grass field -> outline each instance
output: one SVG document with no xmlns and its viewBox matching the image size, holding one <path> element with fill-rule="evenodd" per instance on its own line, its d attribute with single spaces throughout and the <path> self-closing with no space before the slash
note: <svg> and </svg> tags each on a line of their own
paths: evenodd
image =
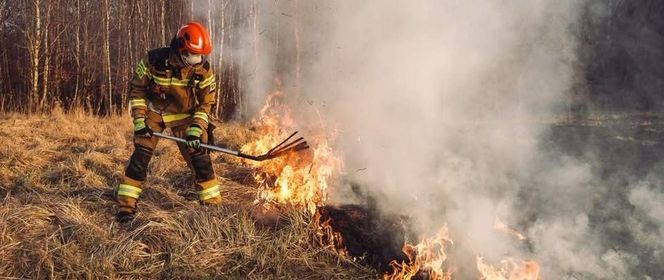
<svg viewBox="0 0 664 280">
<path fill-rule="evenodd" d="M 119 182 L 133 148 L 131 140 L 131 122 L 127 116 L 95 117 L 81 112 L 65 113 L 56 112 L 49 115 L 0 114 L 0 274 L 0 278 L 118 279 L 375 279 L 379 277 L 376 271 L 342 259 L 324 249 L 317 243 L 308 215 L 294 211 L 285 214 L 285 222 L 277 228 L 263 228 L 255 225 L 250 212 L 257 190 L 247 164 L 223 155 L 213 155 L 214 166 L 222 187 L 223 205 L 219 207 L 202 206 L 197 202 L 191 175 L 173 142 L 161 141 L 156 149 L 139 206 L 139 214 L 133 224 L 121 225 L 113 220 L 116 207 L 112 197 L 114 189 Z M 241 124 L 231 122 L 214 131 L 218 141 L 235 148 L 257 136 Z"/>
</svg>

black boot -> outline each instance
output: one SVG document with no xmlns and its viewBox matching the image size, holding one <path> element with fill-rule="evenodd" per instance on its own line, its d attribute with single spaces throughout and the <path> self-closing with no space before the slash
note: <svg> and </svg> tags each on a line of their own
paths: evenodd
<svg viewBox="0 0 664 280">
<path fill-rule="evenodd" d="M 118 211 L 117 215 L 116 213 L 116 218 L 117 222 L 124 224 L 125 223 L 133 221 L 135 217 L 137 211 L 133 210 L 129 212 L 125 211 Z"/>
</svg>

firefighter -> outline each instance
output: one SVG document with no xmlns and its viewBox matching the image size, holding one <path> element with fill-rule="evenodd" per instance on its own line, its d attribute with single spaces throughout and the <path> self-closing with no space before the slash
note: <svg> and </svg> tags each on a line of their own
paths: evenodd
<svg viewBox="0 0 664 280">
<path fill-rule="evenodd" d="M 129 100 L 134 131 L 134 151 L 126 168 L 122 183 L 117 187 L 116 198 L 119 208 L 116 217 L 120 223 L 132 221 L 136 213 L 137 202 L 143 189 L 142 184 L 145 180 L 148 165 L 158 141 L 152 132 L 162 132 L 168 127 L 175 136 L 186 139 L 186 144 L 178 143 L 179 151 L 193 171 L 200 201 L 204 204 L 218 205 L 221 201 L 219 188 L 209 155 L 199 144 L 208 142 L 208 129 L 213 127 L 209 124 L 210 112 L 215 104 L 214 94 L 216 83 L 210 63 L 206 58 L 212 50 L 209 34 L 202 24 L 195 22 L 190 22 L 181 27 L 171 41 L 170 46 L 151 50 L 139 62 L 130 84 Z"/>
</svg>

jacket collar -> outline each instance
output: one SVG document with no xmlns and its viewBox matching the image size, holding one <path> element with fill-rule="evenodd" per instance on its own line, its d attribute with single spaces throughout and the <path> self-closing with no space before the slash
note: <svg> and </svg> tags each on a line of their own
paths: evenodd
<svg viewBox="0 0 664 280">
<path fill-rule="evenodd" d="M 176 68 L 177 68 L 181 69 L 190 66 L 185 64 L 181 57 L 177 52 L 178 51 L 171 50 L 170 53 L 168 61 L 169 64 Z"/>
</svg>

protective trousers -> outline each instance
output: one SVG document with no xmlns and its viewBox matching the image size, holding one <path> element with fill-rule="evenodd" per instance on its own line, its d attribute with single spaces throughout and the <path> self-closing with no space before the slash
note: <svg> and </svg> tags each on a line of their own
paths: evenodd
<svg viewBox="0 0 664 280">
<path fill-rule="evenodd" d="M 143 190 L 142 185 L 146 178 L 148 165 L 151 159 L 159 138 L 155 136 L 149 137 L 134 137 L 134 144 L 135 148 L 125 172 L 123 182 L 118 186 L 116 198 L 121 212 L 135 212 L 137 200 Z M 211 159 L 208 153 L 203 149 L 188 149 L 184 143 L 177 143 L 180 152 L 190 168 L 192 169 L 199 192 L 199 199 L 206 204 L 219 204 L 221 200 L 218 183 L 212 167 Z M 154 132 L 163 132 L 166 127 L 160 115 L 148 110 L 145 122 Z M 183 125 L 170 128 L 175 137 L 184 138 L 188 125 Z M 208 143 L 207 134 L 205 130 L 201 136 L 201 143 Z"/>
</svg>

